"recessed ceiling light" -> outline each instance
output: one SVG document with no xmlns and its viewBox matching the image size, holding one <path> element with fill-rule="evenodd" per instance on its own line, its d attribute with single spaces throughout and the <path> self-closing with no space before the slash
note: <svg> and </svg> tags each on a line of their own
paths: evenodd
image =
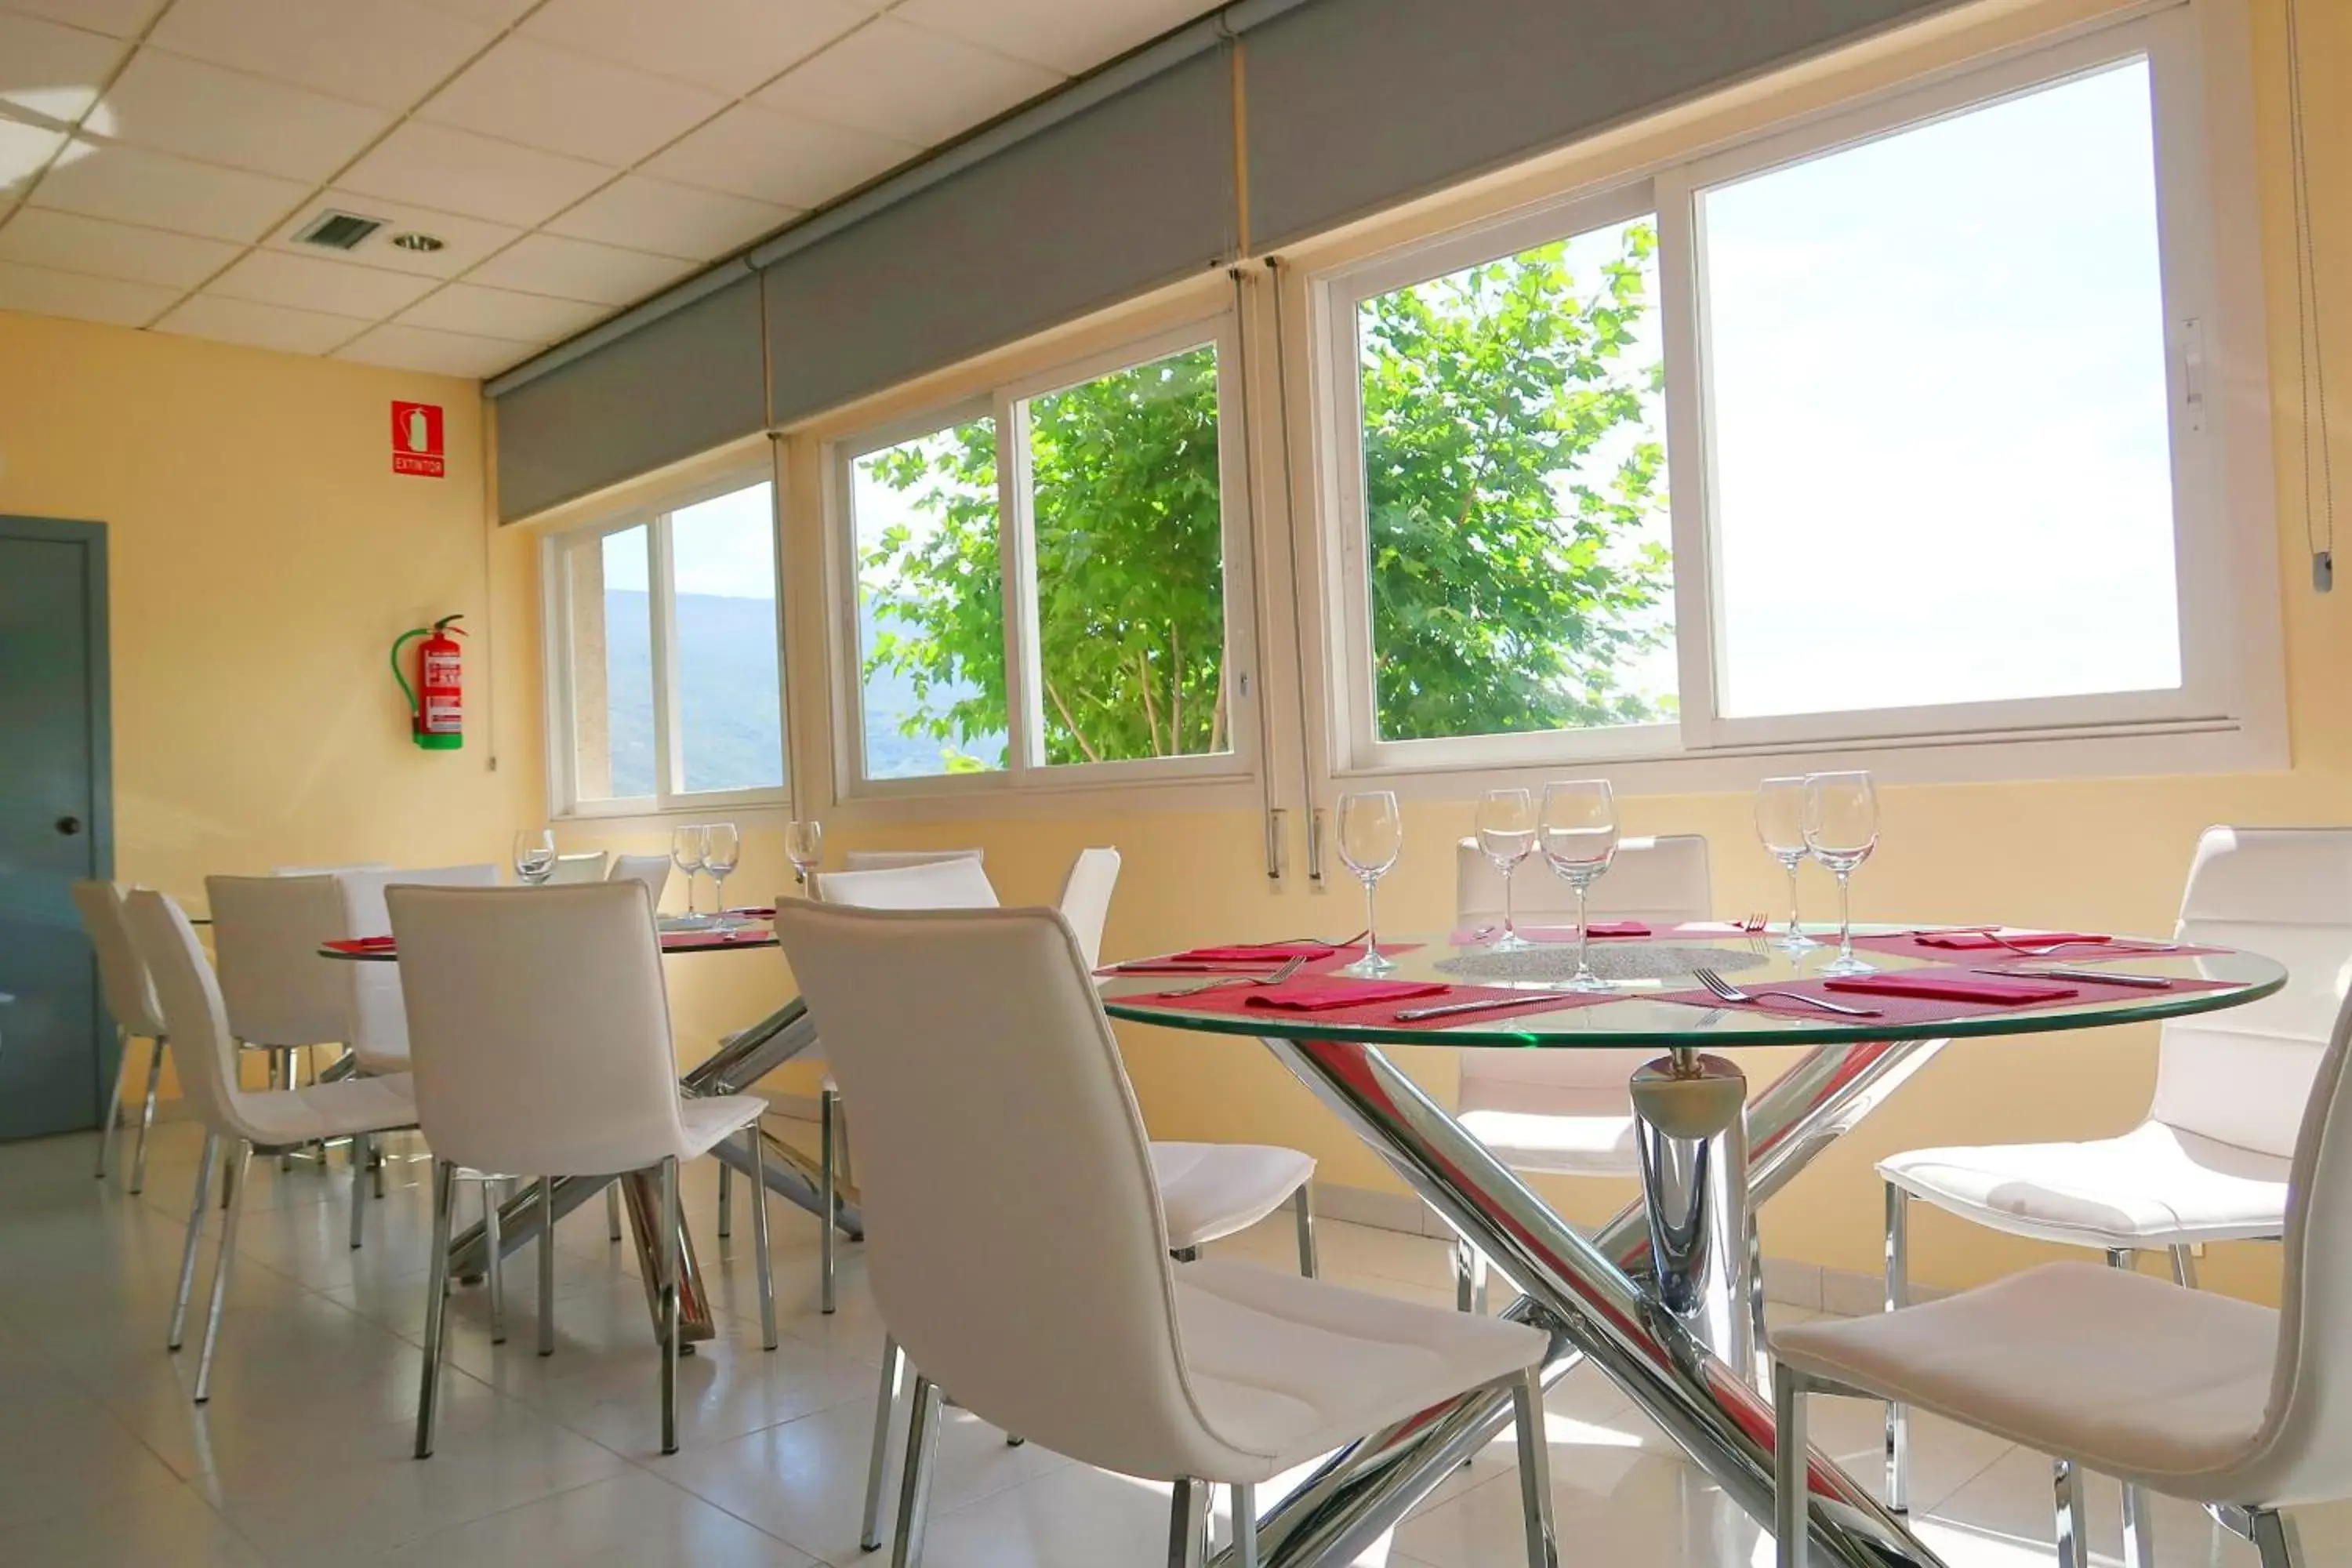
<svg viewBox="0 0 2352 1568">
<path fill-rule="evenodd" d="M 393 237 L 391 243 L 398 247 L 415 252 L 428 253 L 439 251 L 446 247 L 446 242 L 438 237 L 418 232 L 408 232 Z"/>
</svg>

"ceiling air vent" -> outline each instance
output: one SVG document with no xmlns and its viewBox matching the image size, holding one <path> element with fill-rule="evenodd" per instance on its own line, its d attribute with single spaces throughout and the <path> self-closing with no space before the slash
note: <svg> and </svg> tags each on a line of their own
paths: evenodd
<svg viewBox="0 0 2352 1568">
<path fill-rule="evenodd" d="M 294 236 L 295 242 L 343 251 L 352 250 L 384 226 L 384 221 L 331 209 L 305 226 Z"/>
</svg>

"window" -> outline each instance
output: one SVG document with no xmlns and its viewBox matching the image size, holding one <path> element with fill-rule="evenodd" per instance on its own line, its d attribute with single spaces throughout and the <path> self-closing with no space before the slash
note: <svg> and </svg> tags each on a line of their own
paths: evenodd
<svg viewBox="0 0 2352 1568">
<path fill-rule="evenodd" d="M 1240 710 L 1251 698 L 1226 612 L 1241 528 L 1232 446 L 1223 437 L 1232 350 L 1223 325 L 1184 330 L 840 447 L 856 577 L 854 637 L 858 756 L 852 785 L 986 773 L 1002 783 L 1045 782 L 1106 769 L 1116 774 L 1239 771 Z"/>
<path fill-rule="evenodd" d="M 774 797 L 785 784 L 772 486 L 737 478 L 653 511 L 552 539 L 550 547 L 555 657 L 558 809 L 565 812 L 660 809 L 667 805 Z"/>
</svg>

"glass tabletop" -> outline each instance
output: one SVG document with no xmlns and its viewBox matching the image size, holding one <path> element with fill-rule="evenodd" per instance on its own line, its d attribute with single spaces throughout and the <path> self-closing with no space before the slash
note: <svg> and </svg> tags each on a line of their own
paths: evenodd
<svg viewBox="0 0 2352 1568">
<path fill-rule="evenodd" d="M 2201 945 L 2198 953 L 2101 957 L 2094 948 L 2072 947 L 2061 956 L 2035 960 L 2021 954 L 1948 952 L 1931 958 L 1878 952 L 1862 954 L 1884 973 L 1923 968 L 2012 970 L 2050 965 L 2214 983 L 2200 990 L 2143 990 L 1966 1016 L 1914 1021 L 1843 1018 L 1694 1005 L 1662 997 L 1697 987 L 1687 972 L 1620 980 L 1613 998 L 1594 1005 L 1576 997 L 1558 1010 L 1466 1016 L 1417 1026 L 1339 1022 L 1309 1013 L 1189 1009 L 1180 1002 L 1141 1005 L 1130 1001 L 1194 982 L 1183 975 L 1108 975 L 1099 981 L 1105 1009 L 1113 1017 L 1177 1029 L 1252 1037 L 1343 1040 L 1444 1047 L 1599 1047 L 1702 1048 L 2016 1035 L 2086 1028 L 2221 1010 L 2255 1001 L 2280 990 L 2288 976 L 2283 964 L 2259 954 Z M 1748 991 L 1819 976 L 1835 944 L 1791 954 L 1764 937 L 1679 933 L 1644 939 L 1595 939 L 1593 950 L 1690 949 L 1721 956 L 1696 958 L 1690 967 L 1717 967 L 1733 984 Z M 1398 966 L 1387 979 L 1552 990 L 1557 981 L 1504 981 L 1455 967 L 1487 952 L 1485 940 L 1457 944 L 1448 937 L 1405 937 L 1381 944 Z M 1954 929 L 1908 922 L 1853 927 L 1857 938 Z M 2167 938 L 2117 939 L 2161 945 Z"/>
</svg>

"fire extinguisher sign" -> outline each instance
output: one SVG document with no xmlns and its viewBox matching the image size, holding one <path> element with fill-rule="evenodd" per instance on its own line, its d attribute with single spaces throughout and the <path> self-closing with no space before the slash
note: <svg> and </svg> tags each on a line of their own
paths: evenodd
<svg viewBox="0 0 2352 1568">
<path fill-rule="evenodd" d="M 446 478 L 446 458 L 444 441 L 444 411 L 439 405 L 395 401 L 391 404 L 392 424 L 392 465 L 394 473 L 435 478 Z"/>
</svg>

